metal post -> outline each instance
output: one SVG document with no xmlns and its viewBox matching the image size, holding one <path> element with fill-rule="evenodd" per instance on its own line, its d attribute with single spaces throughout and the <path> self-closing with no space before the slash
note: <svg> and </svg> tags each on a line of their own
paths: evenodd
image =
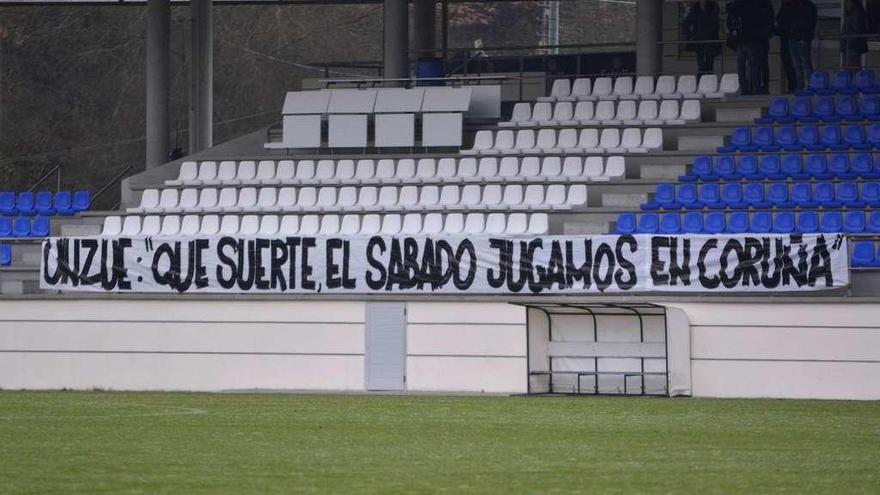
<svg viewBox="0 0 880 495">
<path fill-rule="evenodd" d="M 662 33 L 662 0 L 637 0 L 636 22 L 637 26 L 636 42 L 637 76 L 656 76 L 660 74 L 662 67 L 662 49 L 659 43 Z"/>
<path fill-rule="evenodd" d="M 190 96 L 190 152 L 194 153 L 210 148 L 213 144 L 213 77 L 212 0 L 190 0 L 191 14 L 190 78 L 191 91 Z"/>
<path fill-rule="evenodd" d="M 424 57 L 434 57 L 436 46 L 436 0 L 413 0 L 413 47 L 415 50 L 415 58 Z"/>
<path fill-rule="evenodd" d="M 147 0 L 147 57 L 146 82 L 146 167 L 151 168 L 164 164 L 167 160 L 169 137 L 169 44 L 170 22 L 170 0 Z"/>
<path fill-rule="evenodd" d="M 448 35 L 449 17 L 448 0 L 441 0 L 441 16 L 442 28 L 441 32 L 442 42 L 442 54 L 445 61 L 448 57 Z"/>
<path fill-rule="evenodd" d="M 384 78 L 389 79 L 407 79 L 409 74 L 408 59 L 408 0 L 385 0 L 383 4 L 384 18 Z"/>
</svg>

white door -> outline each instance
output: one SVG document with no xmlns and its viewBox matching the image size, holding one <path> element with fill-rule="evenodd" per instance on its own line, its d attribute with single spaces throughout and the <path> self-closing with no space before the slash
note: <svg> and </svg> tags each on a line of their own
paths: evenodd
<svg viewBox="0 0 880 495">
<path fill-rule="evenodd" d="M 405 390 L 406 347 L 405 337 L 406 325 L 405 303 L 366 303 L 366 338 L 365 363 L 366 389 L 373 391 L 400 391 Z"/>
</svg>

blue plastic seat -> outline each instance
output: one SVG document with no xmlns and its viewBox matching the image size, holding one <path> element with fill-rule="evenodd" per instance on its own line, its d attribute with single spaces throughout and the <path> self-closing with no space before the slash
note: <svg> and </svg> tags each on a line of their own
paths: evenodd
<svg viewBox="0 0 880 495">
<path fill-rule="evenodd" d="M 751 144 L 751 130 L 747 127 L 739 127 L 734 129 L 733 133 L 731 137 L 731 141 L 729 145 L 722 146 L 717 148 L 718 153 L 730 153 L 740 151 L 752 152 L 757 151 L 757 148 Z"/>
<path fill-rule="evenodd" d="M 829 182 L 818 182 L 813 189 L 813 201 L 819 206 L 826 208 L 840 208 L 842 205 L 841 201 L 836 199 L 834 183 Z"/>
<path fill-rule="evenodd" d="M 54 209 L 57 215 L 72 215 L 75 213 L 72 205 L 72 194 L 68 191 L 60 191 L 55 195 L 54 202 Z"/>
<path fill-rule="evenodd" d="M 868 125 L 866 132 L 866 149 L 875 148 L 880 148 L 880 124 L 874 124 Z"/>
<path fill-rule="evenodd" d="M 638 229 L 638 233 L 642 233 L 649 234 L 657 233 L 659 228 L 659 216 L 655 213 L 644 213 L 639 217 Z"/>
<path fill-rule="evenodd" d="M 767 191 L 767 201 L 777 208 L 789 208 L 794 207 L 794 203 L 789 198 L 788 184 L 782 183 L 771 183 Z"/>
<path fill-rule="evenodd" d="M 9 244 L 2 244 L 0 247 L 0 266 L 10 266 L 12 263 L 12 246 Z"/>
<path fill-rule="evenodd" d="M 824 211 L 821 217 L 820 231 L 824 233 L 837 233 L 843 231 L 843 218 L 840 211 Z"/>
<path fill-rule="evenodd" d="M 856 73 L 854 81 L 854 87 L 860 92 L 864 94 L 871 94 L 876 92 L 875 83 L 874 71 L 870 69 L 863 69 Z"/>
<path fill-rule="evenodd" d="M 718 180 L 718 176 L 714 172 L 712 158 L 713 157 L 703 155 L 695 157 L 692 168 L 691 173 L 686 175 L 679 176 L 679 180 L 685 182 L 692 182 L 698 180 L 706 180 L 704 181 Z"/>
<path fill-rule="evenodd" d="M 755 212 L 750 220 L 750 232 L 759 233 L 769 233 L 772 229 L 772 221 L 773 217 L 771 212 Z"/>
<path fill-rule="evenodd" d="M 775 233 L 786 234 L 794 232 L 796 227 L 794 213 L 790 211 L 782 211 L 775 214 L 773 218 L 772 231 Z"/>
<path fill-rule="evenodd" d="M 88 211 L 91 207 L 91 197 L 89 191 L 75 191 L 73 195 L 72 208 L 76 212 Z"/>
<path fill-rule="evenodd" d="M 814 201 L 812 195 L 812 188 L 810 183 L 799 182 L 792 185 L 790 199 L 796 205 L 802 208 L 814 208 L 818 207 L 818 202 Z"/>
<path fill-rule="evenodd" d="M 820 121 L 826 123 L 832 123 L 839 122 L 839 118 L 836 114 L 836 108 L 834 99 L 829 96 L 817 96 L 813 102 L 813 112 L 812 114 L 816 121 Z"/>
<path fill-rule="evenodd" d="M 18 194 L 16 206 L 20 215 L 29 216 L 36 214 L 35 205 L 35 198 L 33 193 L 29 191 L 25 191 Z"/>
<path fill-rule="evenodd" d="M 804 150 L 811 151 L 820 151 L 824 149 L 824 145 L 820 144 L 820 140 L 819 131 L 817 127 L 813 125 L 805 125 L 798 128 L 798 142 Z"/>
<path fill-rule="evenodd" d="M 753 145 L 763 152 L 776 152 L 780 150 L 780 146 L 776 144 L 774 131 L 773 127 L 757 127 L 753 134 L 752 141 Z M 741 151 L 748 151 L 746 150 L 741 148 Z"/>
<path fill-rule="evenodd" d="M 873 166 L 873 158 L 870 154 L 864 153 L 859 153 L 854 156 L 850 164 L 850 177 L 868 178 L 872 178 L 876 177 Z"/>
<path fill-rule="evenodd" d="M 857 92 L 856 88 L 853 86 L 852 75 L 849 71 L 836 71 L 831 80 L 831 88 L 832 92 L 843 95 L 849 94 L 853 94 Z"/>
<path fill-rule="evenodd" d="M 857 177 L 857 174 L 851 170 L 849 155 L 845 154 L 833 154 L 827 162 L 827 171 L 830 177 L 834 178 L 849 179 L 853 179 Z"/>
<path fill-rule="evenodd" d="M 801 233 L 814 233 L 818 232 L 819 226 L 819 217 L 817 211 L 808 211 L 800 212 L 797 216 L 797 226 L 796 230 Z"/>
<path fill-rule="evenodd" d="M 777 148 L 786 151 L 797 151 L 801 149 L 801 145 L 798 143 L 796 129 L 792 126 L 782 126 L 777 129 L 776 134 L 776 141 Z"/>
<path fill-rule="evenodd" d="M 698 198 L 698 190 L 696 184 L 686 184 L 688 183 L 679 185 L 678 190 L 678 203 L 682 205 L 682 207 L 689 209 L 698 209 L 703 207 Z"/>
<path fill-rule="evenodd" d="M 615 232 L 619 235 L 626 235 L 635 233 L 636 229 L 636 215 L 633 213 L 623 213 L 618 216 L 615 228 Z"/>
<path fill-rule="evenodd" d="M 848 208 L 863 208 L 866 206 L 864 202 L 859 199 L 859 186 L 854 182 L 842 182 L 837 184 L 836 191 L 834 195 L 836 202 Z M 833 188 L 833 184 L 830 184 Z"/>
<path fill-rule="evenodd" d="M 851 95 L 846 95 L 838 98 L 836 110 L 837 115 L 842 121 L 853 122 L 858 122 L 864 120 L 859 111 L 857 99 Z"/>
<path fill-rule="evenodd" d="M 36 202 L 35 206 L 37 214 L 42 215 L 53 215 L 55 211 L 53 204 L 53 200 L 52 193 L 48 191 L 41 191 L 36 194 Z"/>
<path fill-rule="evenodd" d="M 726 226 L 726 231 L 729 233 L 746 233 L 749 229 L 749 216 L 748 212 L 742 211 L 735 211 L 737 212 L 732 212 Z"/>
<path fill-rule="evenodd" d="M 743 192 L 743 202 L 748 205 L 755 208 L 768 208 L 772 207 L 772 202 L 766 200 L 765 198 L 764 185 L 759 182 L 751 182 L 745 184 Z"/>
<path fill-rule="evenodd" d="M 31 231 L 30 235 L 33 237 L 48 237 L 50 233 L 50 221 L 49 217 L 38 216 L 33 219 L 31 226 Z"/>
<path fill-rule="evenodd" d="M 683 232 L 687 234 L 698 234 L 703 232 L 703 215 L 699 212 L 686 212 L 682 224 Z"/>
<path fill-rule="evenodd" d="M 795 180 L 810 179 L 810 174 L 803 170 L 802 155 L 785 155 L 782 157 L 781 172 L 782 178 L 790 178 Z"/>
<path fill-rule="evenodd" d="M 806 90 L 795 92 L 799 95 L 824 94 L 830 94 L 830 79 L 828 73 L 823 71 L 814 71 L 810 77 L 808 87 Z"/>
<path fill-rule="evenodd" d="M 716 158 L 714 167 L 715 173 L 719 178 L 727 180 L 734 180 L 740 178 L 736 172 L 735 161 L 732 156 L 720 156 Z"/>
<path fill-rule="evenodd" d="M 702 205 L 711 208 L 724 208 L 724 204 L 721 200 L 720 186 L 716 183 L 707 183 L 701 185 L 699 192 L 699 200 Z"/>
<path fill-rule="evenodd" d="M 13 222 L 12 218 L 8 217 L 0 217 L 0 237 L 11 237 L 13 228 Z"/>
<path fill-rule="evenodd" d="M 781 97 L 775 97 L 770 102 L 767 115 L 763 117 L 755 119 L 755 123 L 763 125 L 773 124 L 774 122 L 787 123 L 793 122 L 794 120 L 789 114 L 789 103 L 787 98 Z"/>
<path fill-rule="evenodd" d="M 15 193 L 5 191 L 0 193 L 0 214 L 5 215 L 13 215 L 17 213 L 16 198 Z"/>
<path fill-rule="evenodd" d="M 760 172 L 768 179 L 778 180 L 786 178 L 786 176 L 781 169 L 781 161 L 779 156 L 774 154 L 775 155 L 765 155 L 761 157 L 760 164 Z"/>
<path fill-rule="evenodd" d="M 868 96 L 864 96 L 861 101 L 860 108 L 860 114 L 866 119 L 874 121 L 880 120 L 880 98 L 876 95 L 872 95 Z"/>
<path fill-rule="evenodd" d="M 681 219 L 679 213 L 666 213 L 661 216 L 660 223 L 659 232 L 663 234 L 677 234 L 681 232 Z"/>
<path fill-rule="evenodd" d="M 880 183 L 876 182 L 866 182 L 862 184 L 859 200 L 873 208 L 880 208 Z"/>
<path fill-rule="evenodd" d="M 744 194 L 742 185 L 739 183 L 725 183 L 721 192 L 721 200 L 724 206 L 735 209 L 740 208 L 748 208 L 748 203 L 744 201 Z"/>
<path fill-rule="evenodd" d="M 835 125 L 830 125 L 822 128 L 821 135 L 821 143 L 823 147 L 835 151 L 841 151 L 848 149 L 848 145 L 843 143 L 842 131 L 840 127 Z"/>
<path fill-rule="evenodd" d="M 827 167 L 826 155 L 822 154 L 812 154 L 807 157 L 806 166 L 806 173 L 808 177 L 819 179 L 829 179 L 833 176 L 828 172 Z"/>
<path fill-rule="evenodd" d="M 31 228 L 31 222 L 29 217 L 18 217 L 13 221 L 12 234 L 13 237 L 26 237 L 30 236 Z"/>
<path fill-rule="evenodd" d="M 851 211 L 847 211 L 844 217 L 844 222 L 843 227 L 845 232 L 850 233 L 863 233 L 867 228 L 865 213 L 864 211 L 856 210 Z"/>
<path fill-rule="evenodd" d="M 739 157 L 736 163 L 736 176 L 751 180 L 760 180 L 766 176 L 759 170 L 757 157 L 753 155 L 744 155 Z"/>
<path fill-rule="evenodd" d="M 790 107 L 790 116 L 794 119 L 802 123 L 815 123 L 819 120 L 812 114 L 812 103 L 810 97 L 800 96 L 796 96 L 792 101 Z"/>
<path fill-rule="evenodd" d="M 851 148 L 864 151 L 870 150 L 873 146 L 866 142 L 866 137 L 865 128 L 859 124 L 854 125 L 849 125 L 845 128 L 844 135 L 844 141 L 846 145 Z"/>
<path fill-rule="evenodd" d="M 875 255 L 874 241 L 856 241 L 853 245 L 853 253 L 851 259 L 851 266 L 865 268 L 880 266 L 880 262 Z"/>
<path fill-rule="evenodd" d="M 709 234 L 718 234 L 724 232 L 726 229 L 725 213 L 721 212 L 709 212 L 706 216 L 703 227 L 703 232 Z"/>
<path fill-rule="evenodd" d="M 866 232 L 876 233 L 880 233 L 880 211 L 871 211 L 868 215 L 868 220 L 866 228 Z"/>
<path fill-rule="evenodd" d="M 661 183 L 656 186 L 654 200 L 641 205 L 643 210 L 656 210 L 661 208 L 670 209 L 681 208 L 675 201 L 675 193 L 676 193 L 674 184 L 666 183 Z"/>
</svg>

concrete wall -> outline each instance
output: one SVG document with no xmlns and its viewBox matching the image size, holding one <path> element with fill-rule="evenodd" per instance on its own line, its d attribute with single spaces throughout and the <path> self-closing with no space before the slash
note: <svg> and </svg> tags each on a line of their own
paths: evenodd
<svg viewBox="0 0 880 495">
<path fill-rule="evenodd" d="M 693 395 L 707 397 L 858 399 L 880 400 L 880 382 L 876 378 L 880 370 L 880 304 L 837 304 L 816 302 L 799 304 L 777 303 L 758 304 L 722 303 L 676 303 L 667 305 L 683 310 L 690 320 Z"/>
</svg>

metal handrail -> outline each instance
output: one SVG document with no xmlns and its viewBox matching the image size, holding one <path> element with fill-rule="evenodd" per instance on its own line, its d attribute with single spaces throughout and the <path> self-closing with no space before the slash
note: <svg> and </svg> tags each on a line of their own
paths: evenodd
<svg viewBox="0 0 880 495">
<path fill-rule="evenodd" d="M 124 177 L 128 173 L 135 167 L 132 165 L 128 165 L 122 171 L 117 174 L 108 182 L 93 195 L 91 199 L 93 202 L 111 187 Z M 113 209 L 118 208 L 119 204 L 118 202 L 117 204 Z"/>
<path fill-rule="evenodd" d="M 27 190 L 32 192 L 49 178 L 53 174 L 57 173 L 56 182 L 56 192 L 60 191 L 61 179 L 62 163 L 59 163 L 54 166 L 47 172 L 35 183 Z"/>
</svg>

